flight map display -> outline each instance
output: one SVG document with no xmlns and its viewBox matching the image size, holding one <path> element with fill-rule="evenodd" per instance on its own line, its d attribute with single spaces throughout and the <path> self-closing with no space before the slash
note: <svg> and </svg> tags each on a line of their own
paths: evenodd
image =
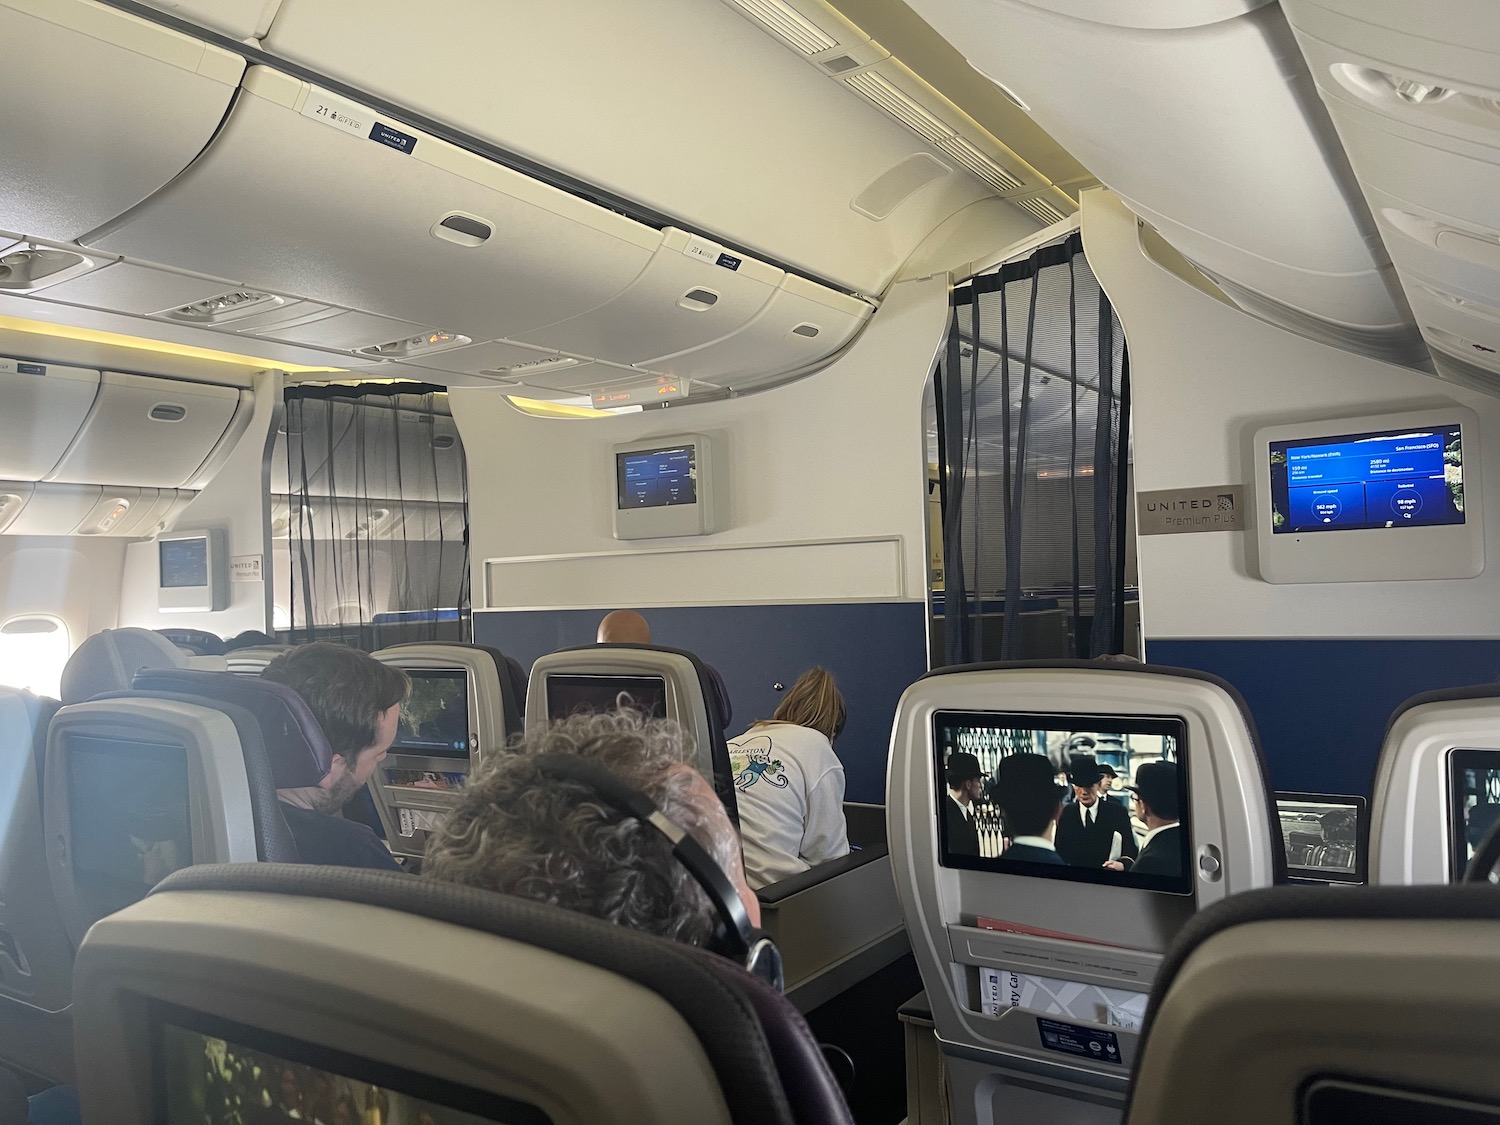
<svg viewBox="0 0 1500 1125">
<path fill-rule="evenodd" d="M 1465 523 L 1461 426 L 1453 425 L 1269 442 L 1273 534 L 1281 534 L 1360 529 L 1452 525 Z"/>
<path fill-rule="evenodd" d="M 468 692 L 468 673 L 464 670 L 439 670 L 408 668 L 407 672 L 411 680 L 411 692 L 401 707 L 396 740 L 392 748 L 395 752 L 446 757 L 468 757 L 470 746 Z"/>
<path fill-rule="evenodd" d="M 497 1095 L 414 1074 L 280 1037 L 238 1028 L 231 1039 L 162 1021 L 157 1029 L 160 1083 L 156 1120 L 166 1125 L 305 1125 L 311 1121 L 331 1125 L 544 1125 L 551 1119 L 538 1108 Z M 242 1037 L 265 1041 L 269 1049 L 238 1042 Z"/>
<path fill-rule="evenodd" d="M 1167 718 L 938 712 L 932 721 L 941 862 L 942 866 L 1112 885 L 1181 894 L 1193 892 L 1190 865 L 1191 834 L 1182 720 Z"/>
<path fill-rule="evenodd" d="M 623 509 L 661 507 L 694 504 L 697 500 L 696 448 L 691 445 L 617 454 L 618 508 Z"/>
<path fill-rule="evenodd" d="M 205 587 L 209 585 L 208 564 L 208 542 L 206 538 L 164 540 L 159 543 L 160 587 L 174 589 Z"/>
</svg>

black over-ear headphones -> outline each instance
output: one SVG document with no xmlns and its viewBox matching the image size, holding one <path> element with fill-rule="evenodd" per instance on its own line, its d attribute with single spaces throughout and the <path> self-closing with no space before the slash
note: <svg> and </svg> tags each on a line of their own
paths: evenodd
<svg viewBox="0 0 1500 1125">
<path fill-rule="evenodd" d="M 657 829 L 672 845 L 673 854 L 705 892 L 719 919 L 708 948 L 742 965 L 750 973 L 784 991 L 784 977 L 781 953 L 769 936 L 754 926 L 735 885 L 700 843 L 682 827 L 667 817 L 647 794 L 625 783 L 608 769 L 591 760 L 568 754 L 545 754 L 531 759 L 544 775 L 575 781 L 590 787 L 611 807 Z"/>
</svg>

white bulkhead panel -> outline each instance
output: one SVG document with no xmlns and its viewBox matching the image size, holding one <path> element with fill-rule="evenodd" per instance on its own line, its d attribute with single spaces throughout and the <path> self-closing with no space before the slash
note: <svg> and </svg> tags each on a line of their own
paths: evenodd
<svg viewBox="0 0 1500 1125">
<path fill-rule="evenodd" d="M 1336 345 L 1398 362 L 1420 362 L 1426 355 L 1388 274 L 1389 264 L 1338 145 L 1305 85 L 1305 65 L 1277 5 L 1230 0 L 1190 5 L 1174 0 L 1105 4 L 1084 0 L 911 0 L 911 7 L 965 53 L 975 67 L 1030 105 L 1034 118 L 1171 244 L 1258 315 Z"/>
<path fill-rule="evenodd" d="M 106 371 L 93 408 L 63 460 L 46 476 L 48 481 L 66 483 L 106 482 L 112 486 L 182 487 L 194 481 L 200 469 L 223 440 L 240 407 L 242 392 L 235 388 L 164 380 Z"/>
<path fill-rule="evenodd" d="M 100 387 L 99 371 L 0 357 L 0 439 L 0 478 L 32 482 L 42 479 L 62 460 L 91 410 Z"/>
<path fill-rule="evenodd" d="M 560 314 L 594 308 L 621 292 L 648 263 L 661 234 L 265 67 L 255 67 L 216 142 L 183 176 L 93 243 L 112 252 L 207 274 L 483 340 L 499 338 L 558 321 Z M 452 241 L 442 223 L 456 212 L 474 218 L 487 235 L 476 243 Z M 378 333 L 362 344 L 375 345 L 386 339 Z"/>
<path fill-rule="evenodd" d="M 0 0 L 0 70 L 4 88 L 0 112 L 0 217 L 8 229 L 34 237 L 71 242 L 135 205 L 186 167 L 204 147 L 222 119 L 245 67 L 240 57 L 91 0 Z"/>
</svg>

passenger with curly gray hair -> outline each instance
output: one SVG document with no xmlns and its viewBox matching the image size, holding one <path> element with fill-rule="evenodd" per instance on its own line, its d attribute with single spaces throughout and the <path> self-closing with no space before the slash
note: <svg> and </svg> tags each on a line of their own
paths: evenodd
<svg viewBox="0 0 1500 1125">
<path fill-rule="evenodd" d="M 648 795 L 666 817 L 687 831 L 703 846 L 735 884 L 754 924 L 759 924 L 759 904 L 745 882 L 739 838 L 712 786 L 693 767 L 691 749 L 680 727 L 666 720 L 648 720 L 632 711 L 579 715 L 526 735 L 511 751 L 489 759 L 468 781 L 461 803 L 428 842 L 422 875 L 554 904 L 648 933 L 692 944 L 705 944 L 718 918 L 705 893 L 672 853 L 672 844 L 655 828 L 614 808 L 583 782 L 542 773 L 533 759 L 544 754 L 575 754 L 608 769 L 622 781 Z"/>
</svg>

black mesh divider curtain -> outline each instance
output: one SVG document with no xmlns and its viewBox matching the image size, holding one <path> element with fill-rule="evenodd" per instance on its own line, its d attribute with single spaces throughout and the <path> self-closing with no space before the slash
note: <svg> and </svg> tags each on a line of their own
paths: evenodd
<svg viewBox="0 0 1500 1125">
<path fill-rule="evenodd" d="M 285 416 L 273 465 L 273 530 L 278 624 L 291 641 L 340 640 L 369 651 L 407 641 L 464 640 L 470 635 L 467 476 L 463 449 L 442 387 L 417 384 L 287 388 Z"/>
<path fill-rule="evenodd" d="M 933 658 L 951 664 L 985 660 L 1098 655 L 1121 651 L 1124 635 L 1129 395 L 1128 359 L 1119 322 L 1083 255 L 1081 237 L 1076 233 L 955 291 L 954 320 L 936 386 L 945 573 L 940 645 Z"/>
</svg>

